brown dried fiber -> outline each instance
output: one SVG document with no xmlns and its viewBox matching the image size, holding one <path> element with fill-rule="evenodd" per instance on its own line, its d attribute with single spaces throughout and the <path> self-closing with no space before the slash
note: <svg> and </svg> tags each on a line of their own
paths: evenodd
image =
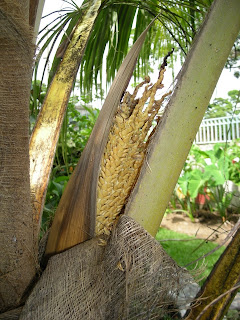
<svg viewBox="0 0 240 320">
<path fill-rule="evenodd" d="M 97 238 L 87 241 L 51 258 L 47 267 L 26 303 L 21 315 L 20 320 L 69 320 L 86 319 L 90 320 L 135 319 L 160 319 L 168 306 L 173 304 L 180 288 L 179 279 L 182 283 L 191 279 L 186 270 L 179 268 L 173 260 L 165 253 L 160 244 L 132 219 L 123 215 L 120 219 L 109 240 L 107 245 L 103 247 L 99 246 Z"/>
</svg>

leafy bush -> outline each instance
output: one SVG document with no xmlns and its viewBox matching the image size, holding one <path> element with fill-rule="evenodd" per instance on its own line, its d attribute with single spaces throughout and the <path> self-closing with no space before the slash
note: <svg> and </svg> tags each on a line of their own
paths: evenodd
<svg viewBox="0 0 240 320">
<path fill-rule="evenodd" d="M 235 184 L 240 186 L 240 141 L 236 141 L 229 144 L 228 148 L 226 149 L 226 153 L 231 162 L 231 165 L 229 169 L 229 180 L 233 181 Z"/>
<path fill-rule="evenodd" d="M 47 89 L 45 84 L 41 84 L 41 81 L 39 80 L 35 80 L 37 81 L 33 81 L 31 85 L 31 90 L 29 106 L 29 126 L 30 134 L 32 131 L 35 123 L 40 109 L 44 100 L 46 93 L 46 89 Z"/>
<path fill-rule="evenodd" d="M 42 232 L 46 231 L 53 218 L 54 214 L 70 176 L 77 164 L 90 135 L 99 113 L 99 110 L 86 107 L 82 107 L 87 111 L 87 115 L 81 115 L 79 111 L 75 108 L 75 104 L 79 101 L 76 97 L 72 97 L 69 102 L 66 115 L 64 119 L 57 147 L 51 175 L 48 186 L 42 220 Z"/>
<path fill-rule="evenodd" d="M 81 115 L 79 111 L 74 107 L 78 101 L 77 97 L 72 97 L 68 105 L 67 113 L 64 119 L 63 124 L 58 143 L 56 150 L 56 154 L 53 167 L 55 168 L 58 167 L 56 174 L 62 175 L 66 174 L 69 175 L 73 170 L 77 164 L 83 150 L 87 142 L 97 118 L 99 113 L 99 109 L 94 109 L 84 106 L 82 107 L 87 111 L 86 115 Z"/>
<path fill-rule="evenodd" d="M 172 204 L 176 207 L 176 202 L 180 203 L 182 209 L 187 211 L 192 219 L 195 210 L 204 205 L 209 210 L 216 211 L 225 219 L 227 215 L 227 210 L 231 202 L 233 195 L 231 192 L 226 192 L 226 182 L 230 180 L 239 185 L 240 183 L 240 163 L 237 154 L 240 155 L 240 148 L 237 141 L 228 145 L 216 144 L 212 150 L 208 151 L 203 151 L 194 145 L 190 152 L 182 173 L 178 181 L 177 188 L 174 194 L 175 199 L 172 200 Z"/>
<path fill-rule="evenodd" d="M 238 106 L 240 102 L 240 91 L 238 90 L 232 90 L 228 92 L 228 98 L 215 98 L 212 104 L 209 105 L 204 117 L 205 119 L 223 117 L 228 116 L 234 114 L 236 115 L 240 113 L 240 109 L 236 106 Z"/>
<path fill-rule="evenodd" d="M 54 170 L 53 169 L 52 176 L 52 177 L 49 182 L 46 196 L 45 205 L 43 210 L 42 223 L 42 228 L 40 236 L 45 233 L 51 223 L 55 213 L 56 209 L 61 198 L 63 192 L 69 179 L 69 176 L 55 176 Z"/>
</svg>

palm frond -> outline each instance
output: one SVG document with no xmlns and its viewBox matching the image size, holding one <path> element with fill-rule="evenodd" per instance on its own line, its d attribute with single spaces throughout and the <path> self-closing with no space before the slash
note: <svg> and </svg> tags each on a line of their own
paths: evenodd
<svg viewBox="0 0 240 320">
<path fill-rule="evenodd" d="M 44 68 L 42 76 L 43 80 L 45 70 L 47 65 L 49 61 L 49 57 L 56 48 L 56 43 L 60 35 L 62 38 L 60 43 L 62 43 L 71 33 L 82 13 L 82 11 L 72 0 L 72 3 L 68 1 L 64 0 L 64 1 L 72 6 L 69 8 L 65 8 L 61 10 L 58 10 L 44 16 L 42 19 L 52 16 L 53 18 L 46 26 L 39 31 L 39 36 L 41 35 L 37 43 L 37 47 L 40 49 L 36 57 L 35 64 L 36 73 L 39 65 L 40 58 L 41 59 L 44 52 L 48 49 L 48 53 Z M 57 64 L 55 58 L 51 68 L 49 83 L 56 70 L 56 66 L 60 60 L 59 58 Z M 57 17 L 53 17 L 56 15 L 57 13 Z"/>
<path fill-rule="evenodd" d="M 106 63 L 107 74 L 106 77 L 108 83 L 112 81 L 120 65 L 122 60 L 127 53 L 130 41 L 135 41 L 150 21 L 159 14 L 158 21 L 155 28 L 154 26 L 148 34 L 139 57 L 135 75 L 139 75 L 140 66 L 144 66 L 145 72 L 148 72 L 149 68 L 148 60 L 151 57 L 159 61 L 173 46 L 179 48 L 184 56 L 187 52 L 195 32 L 191 22 L 191 16 L 192 12 L 196 12 L 194 18 L 197 19 L 199 24 L 205 13 L 208 6 L 211 1 L 182 1 L 164 0 L 160 1 L 154 0 L 140 1 L 132 0 L 128 1 L 114 0 L 103 1 L 101 10 L 95 23 L 94 29 L 90 37 L 83 61 L 82 61 L 80 73 L 80 82 L 82 90 L 91 91 L 92 84 L 97 82 L 102 65 L 104 52 L 108 48 Z M 163 36 L 159 38 L 158 28 L 162 30 Z M 134 19 L 136 19 L 136 24 L 134 28 Z"/>
<path fill-rule="evenodd" d="M 197 28 L 200 24 L 206 11 L 213 0 L 148 0 L 144 1 L 136 0 L 103 0 L 92 32 L 90 36 L 80 68 L 80 86 L 83 91 L 90 92 L 94 84 L 102 89 L 102 66 L 106 54 L 106 75 L 107 83 L 110 83 L 114 77 L 128 51 L 131 44 L 136 40 L 152 19 L 158 15 L 158 21 L 148 34 L 140 54 L 135 73 L 135 77 L 139 76 L 143 67 L 145 74 L 149 69 L 149 59 L 158 61 L 173 47 L 180 50 L 184 56 L 185 55 L 195 34 Z M 85 0 L 80 8 L 73 0 L 64 0 L 70 7 L 62 9 L 59 17 L 59 11 L 54 11 L 58 16 L 38 34 L 43 34 L 39 40 L 38 44 L 41 48 L 36 60 L 36 69 L 38 66 L 38 62 L 46 48 L 51 45 L 49 56 L 55 49 L 56 38 L 62 35 L 61 44 L 70 36 L 89 1 Z M 54 74 L 61 59 L 55 56 L 50 72 L 49 81 L 50 82 Z"/>
</svg>

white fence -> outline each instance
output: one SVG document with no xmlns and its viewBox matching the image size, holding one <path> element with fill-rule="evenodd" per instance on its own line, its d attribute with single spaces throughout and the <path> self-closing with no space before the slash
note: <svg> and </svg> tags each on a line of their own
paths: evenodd
<svg viewBox="0 0 240 320">
<path fill-rule="evenodd" d="M 218 118 L 208 119 L 204 119 L 201 124 L 198 132 L 195 139 L 195 144 L 208 144 L 229 141 L 240 138 L 240 115 L 235 115 L 237 116 L 231 116 Z"/>
</svg>

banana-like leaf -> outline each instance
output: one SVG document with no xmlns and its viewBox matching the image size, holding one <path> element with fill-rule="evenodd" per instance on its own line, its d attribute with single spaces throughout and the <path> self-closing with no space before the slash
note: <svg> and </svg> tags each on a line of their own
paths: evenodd
<svg viewBox="0 0 240 320">
<path fill-rule="evenodd" d="M 38 231 L 40 226 L 42 209 L 44 204 L 45 196 L 50 173 L 55 153 L 56 146 L 58 139 L 62 123 L 72 88 L 84 51 L 101 3 L 101 0 L 91 0 L 88 7 L 78 22 L 71 40 L 66 49 L 62 60 L 50 86 L 43 105 L 38 117 L 37 121 L 30 140 L 30 182 L 34 220 L 37 226 L 36 238 L 38 236 Z"/>
<path fill-rule="evenodd" d="M 126 89 L 133 72 L 140 51 L 147 33 L 154 20 L 145 30 L 134 44 L 122 64 L 114 80 L 91 135 L 78 164 L 73 174 L 70 179 L 59 203 L 49 235 L 45 255 L 48 256 L 61 252 L 94 236 L 95 228 L 96 202 L 96 192 L 101 158 L 108 138 L 110 128 L 118 105 L 123 94 Z"/>
</svg>

